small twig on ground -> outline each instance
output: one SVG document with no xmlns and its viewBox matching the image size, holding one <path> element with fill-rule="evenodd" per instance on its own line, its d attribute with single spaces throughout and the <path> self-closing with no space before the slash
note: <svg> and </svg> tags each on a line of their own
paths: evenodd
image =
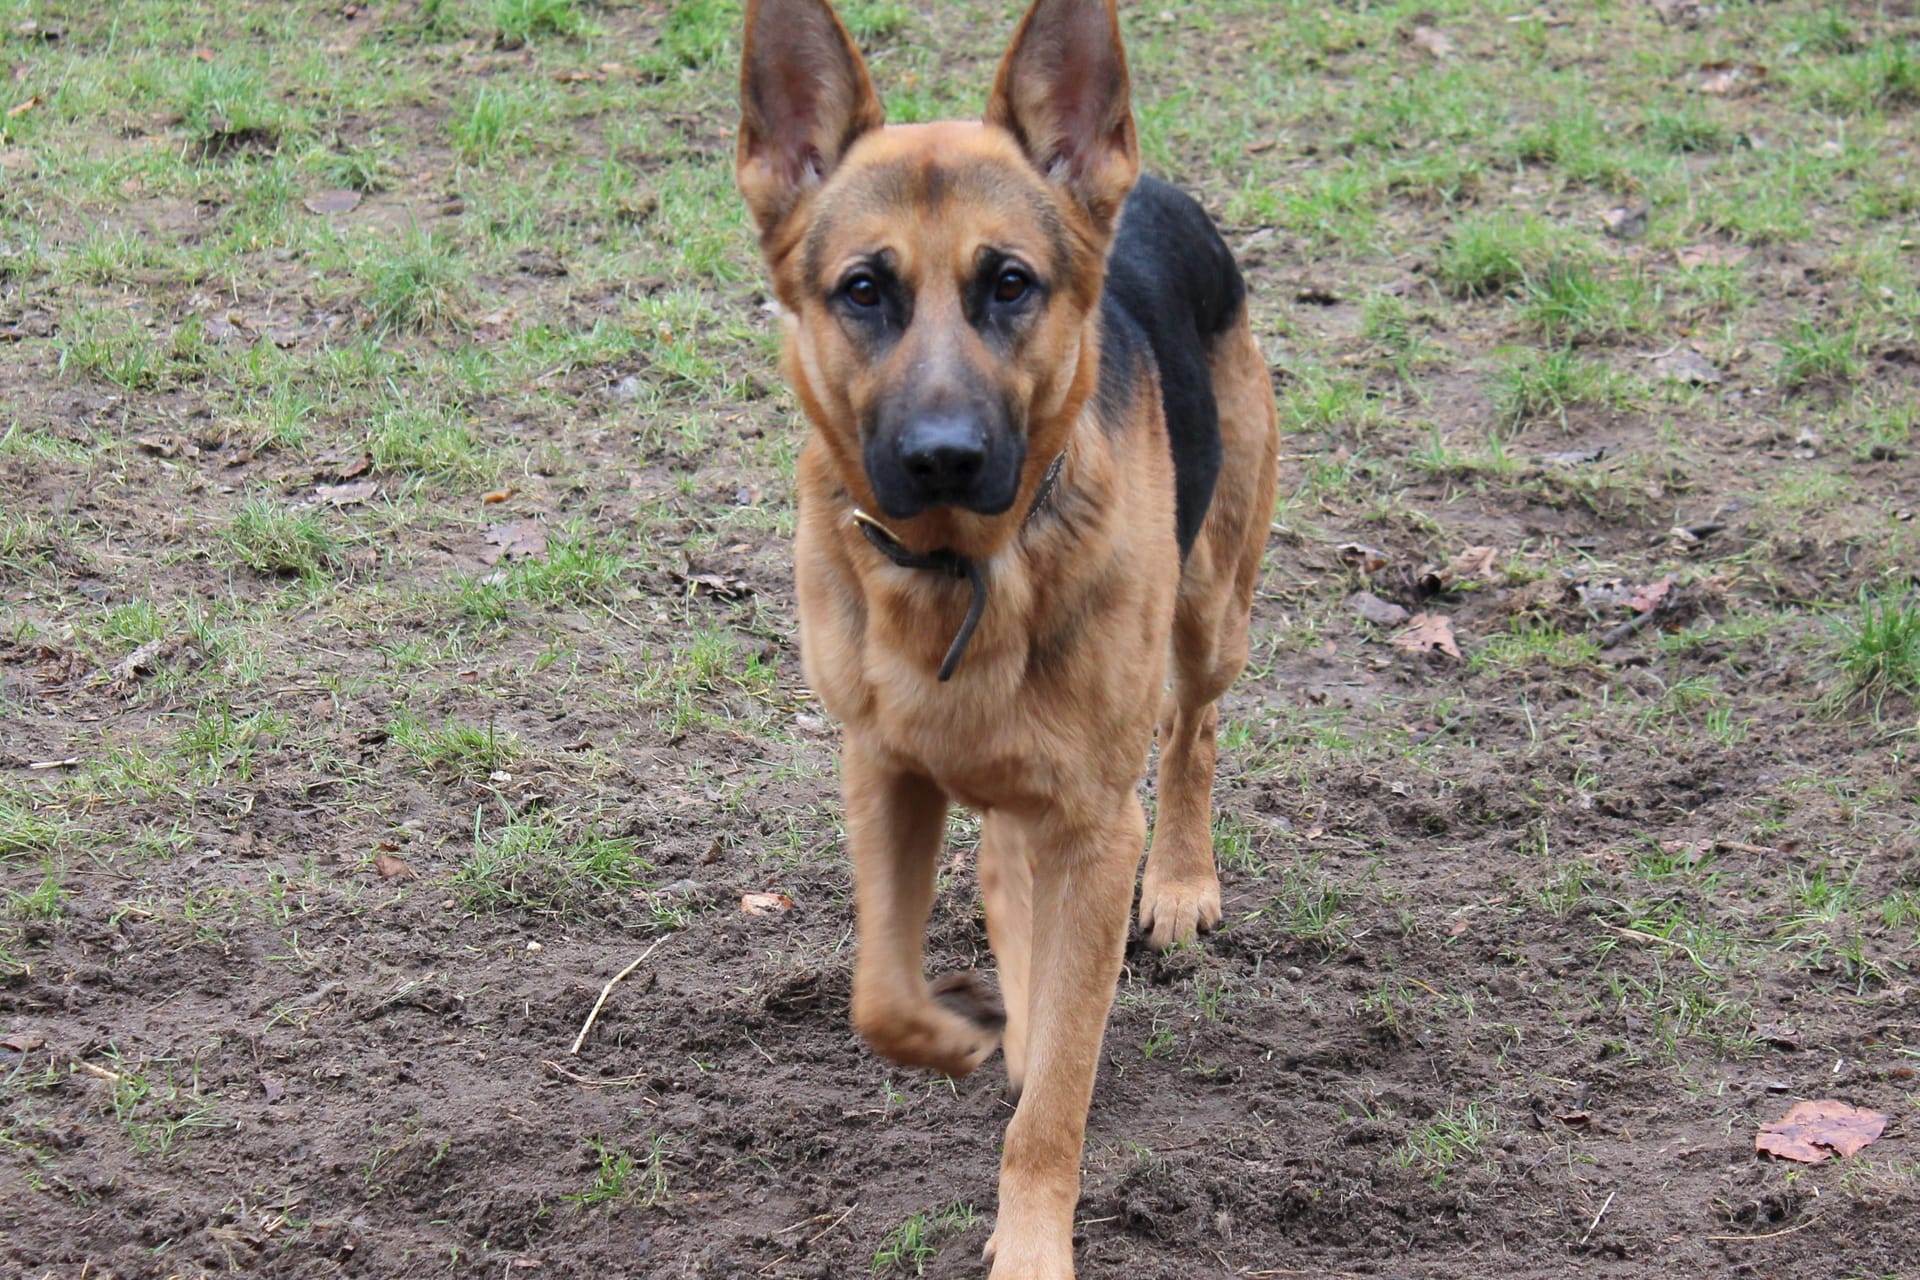
<svg viewBox="0 0 1920 1280">
<path fill-rule="evenodd" d="M 1621 926 L 1607 925 L 1606 928 L 1620 936 L 1668 948 L 1686 956 L 1704 973 L 1711 976 L 1715 974 L 1715 970 L 1704 962 L 1693 949 L 1675 940 Z"/>
<path fill-rule="evenodd" d="M 614 987 L 628 976 L 655 952 L 673 934 L 666 934 L 657 940 L 631 963 L 607 982 L 600 993 L 569 1051 L 569 1055 L 577 1055 L 585 1039 Z"/>
<path fill-rule="evenodd" d="M 1610 1207 L 1618 1191 L 1611 1191 L 1587 1230 L 1580 1243 L 1584 1246 L 1591 1237 Z"/>
<path fill-rule="evenodd" d="M 1819 1223 L 1823 1218 L 1817 1217 L 1792 1227 L 1773 1232 L 1755 1235 L 1711 1235 L 1705 1238 L 1707 1241 L 1720 1242 L 1759 1241 L 1774 1239 L 1796 1233 Z"/>
<path fill-rule="evenodd" d="M 1626 622 L 1613 627 L 1601 635 L 1599 644 L 1602 649 L 1613 648 L 1667 615 L 1671 609 L 1668 598 L 1664 598 L 1654 607 Z"/>
<path fill-rule="evenodd" d="M 857 1204 L 850 1204 L 846 1210 L 828 1226 L 807 1240 L 806 1245 L 811 1246 L 840 1226 L 855 1211 Z"/>
<path fill-rule="evenodd" d="M 113 1083 L 119 1083 L 123 1077 L 119 1074 L 94 1064 L 82 1062 L 72 1064 L 78 1069 L 99 1079 Z"/>
<path fill-rule="evenodd" d="M 543 1060 L 541 1064 L 560 1077 L 586 1087 L 597 1088 L 617 1088 L 630 1087 L 640 1084 L 645 1077 L 638 1074 L 611 1078 L 595 1078 L 583 1076 L 567 1070 L 552 1060 Z M 659 1102 L 642 1094 L 640 1100 L 650 1106 L 658 1108 Z"/>
</svg>

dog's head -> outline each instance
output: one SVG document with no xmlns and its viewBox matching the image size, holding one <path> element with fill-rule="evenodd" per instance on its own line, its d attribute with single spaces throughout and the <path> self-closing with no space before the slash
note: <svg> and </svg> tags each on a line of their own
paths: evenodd
<svg viewBox="0 0 1920 1280">
<path fill-rule="evenodd" d="M 1057 453 L 1097 373 L 1081 341 L 1099 300 L 1111 230 L 1139 169 L 1127 74 L 1113 0 L 1035 0 L 1002 61 L 984 121 L 883 127 L 882 109 L 862 60 L 827 0 L 748 0 L 736 177 L 757 224 L 784 318 L 787 373 L 855 498 L 900 521 L 942 509 L 989 518 L 1008 512 Z"/>
</svg>

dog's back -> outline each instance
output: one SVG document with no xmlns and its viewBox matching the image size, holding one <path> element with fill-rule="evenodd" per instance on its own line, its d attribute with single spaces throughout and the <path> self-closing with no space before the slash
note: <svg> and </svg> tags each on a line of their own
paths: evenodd
<svg viewBox="0 0 1920 1280">
<path fill-rule="evenodd" d="M 1222 443 L 1209 356 L 1217 339 L 1228 332 L 1244 306 L 1245 288 L 1241 274 L 1212 220 L 1192 198 L 1165 182 L 1142 175 L 1126 202 L 1108 261 L 1103 306 L 1102 419 L 1110 425 L 1128 420 L 1124 408 L 1144 348 L 1158 367 L 1162 403 L 1176 471 L 1176 527 L 1182 556 L 1190 550 L 1210 504 L 1222 460 Z"/>
</svg>

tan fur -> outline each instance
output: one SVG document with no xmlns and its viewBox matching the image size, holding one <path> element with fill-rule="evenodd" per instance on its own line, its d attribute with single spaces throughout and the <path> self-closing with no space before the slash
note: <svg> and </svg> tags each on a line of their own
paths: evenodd
<svg viewBox="0 0 1920 1280">
<path fill-rule="evenodd" d="M 1015 135 L 1071 131 L 1030 117 L 1051 101 L 1014 73 L 1018 51 L 1104 21 L 1118 38 L 1103 0 L 1038 0 L 1003 68 L 994 100 L 1027 101 L 1021 121 L 876 128 L 864 70 L 843 67 L 822 0 L 756 0 L 749 6 L 746 78 L 792 73 L 757 33 L 800 26 L 838 79 L 829 93 L 853 122 L 844 132 L 812 119 L 782 142 L 776 120 L 743 122 L 740 165 L 784 315 L 784 368 L 813 427 L 800 455 L 796 571 L 804 671 L 825 708 L 844 725 L 843 778 L 859 934 L 852 1020 L 874 1049 L 896 1061 L 964 1075 L 1003 1045 L 1019 1105 L 1005 1137 L 998 1223 L 990 1246 L 995 1280 L 1068 1277 L 1084 1127 L 1106 1018 L 1121 965 L 1146 825 L 1136 792 L 1157 723 L 1163 738 L 1159 821 L 1141 895 L 1140 927 L 1164 948 L 1218 922 L 1221 907 L 1209 828 L 1217 700 L 1246 662 L 1248 613 L 1273 501 L 1278 429 L 1266 369 L 1244 314 L 1213 347 L 1212 368 L 1225 454 L 1210 512 L 1183 569 L 1175 539 L 1172 461 L 1157 392 L 1145 386 L 1126 430 L 1103 431 L 1088 402 L 1099 369 L 1098 295 L 1112 216 L 1137 170 L 1131 130 L 1100 121 L 1106 150 L 1061 159 L 1059 181 L 1044 180 Z M 937 361 L 960 361 L 1024 405 L 1028 448 L 1016 503 L 1000 517 L 940 507 L 891 527 L 910 549 L 951 548 L 986 565 L 992 592 L 979 630 L 951 682 L 934 675 L 969 601 L 965 584 L 892 564 L 865 542 L 852 512 L 873 509 L 857 428 L 871 404 Z M 985 813 L 979 868 L 1006 1012 L 1005 1030 L 934 991 L 925 979 L 923 942 L 950 801 Z M 990 350 L 960 317 L 955 292 L 985 242 L 1044 259 L 1048 238 L 1027 212 L 1050 207 L 1072 256 L 1071 282 L 1011 357 Z M 894 254 L 917 299 L 914 321 L 897 347 L 875 361 L 847 339 L 807 277 L 810 252 L 831 281 L 842 258 L 881 245 Z M 1064 452 L 1058 484 L 1073 518 L 1024 522 L 1047 467 Z M 812 174 L 804 147 L 851 132 L 826 173 Z M 926 200 L 878 200 L 866 179 L 884 170 Z M 786 187 L 766 175 L 799 173 Z"/>
</svg>

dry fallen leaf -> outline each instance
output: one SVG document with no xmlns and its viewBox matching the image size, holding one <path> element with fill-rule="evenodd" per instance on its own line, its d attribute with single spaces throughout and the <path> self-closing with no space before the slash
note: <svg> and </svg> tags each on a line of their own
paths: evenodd
<svg viewBox="0 0 1920 1280">
<path fill-rule="evenodd" d="M 489 492 L 482 496 L 482 505 L 488 505 L 506 502 L 518 493 L 517 488 L 509 487 L 503 489 Z"/>
<path fill-rule="evenodd" d="M 1417 25 L 1409 33 L 1408 40 L 1411 45 L 1437 60 L 1444 60 L 1455 52 L 1455 45 L 1446 35 L 1431 26 Z"/>
<path fill-rule="evenodd" d="M 1853 1155 L 1880 1137 L 1888 1121 L 1888 1116 L 1829 1099 L 1796 1103 L 1781 1119 L 1762 1128 L 1755 1138 L 1755 1151 L 1782 1159 L 1806 1163 L 1819 1163 L 1834 1155 L 1845 1157 Z"/>
<path fill-rule="evenodd" d="M 314 214 L 327 215 L 348 213 L 357 208 L 362 198 L 359 192 L 347 189 L 328 189 L 314 193 L 303 200 L 304 207 Z"/>
<path fill-rule="evenodd" d="M 1660 607 L 1664 603 L 1675 584 L 1675 579 L 1671 574 L 1658 581 L 1636 588 L 1626 603 L 1637 613 L 1644 614 Z"/>
<path fill-rule="evenodd" d="M 791 910 L 794 904 L 791 898 L 784 894 L 768 893 L 747 893 L 741 898 L 741 908 L 746 914 L 758 916 L 781 914 Z"/>
<path fill-rule="evenodd" d="M 42 100 L 39 96 L 35 95 L 10 108 L 6 113 L 9 118 L 21 116 L 38 106 Z"/>
<path fill-rule="evenodd" d="M 1461 657 L 1450 620 L 1444 615 L 1421 613 L 1413 616 L 1407 629 L 1394 636 L 1391 641 L 1394 646 L 1418 653 L 1439 652 L 1456 659 Z"/>
<path fill-rule="evenodd" d="M 1492 577 L 1497 553 L 1493 546 L 1469 546 L 1450 560 L 1449 568 L 1457 580 L 1484 580 Z"/>
<path fill-rule="evenodd" d="M 1681 267 L 1690 269 L 1706 266 L 1726 266 L 1736 264 L 1746 259 L 1752 250 L 1744 246 L 1730 246 L 1710 244 L 1700 244 L 1675 249 L 1675 260 Z"/>
<path fill-rule="evenodd" d="M 743 579 L 727 575 L 708 573 L 683 573 L 675 572 L 672 576 L 687 587 L 689 594 L 696 594 L 703 591 L 717 598 L 727 600 L 745 600 L 755 592 L 753 586 Z"/>
<path fill-rule="evenodd" d="M 408 881 L 419 879 L 419 873 L 406 861 L 390 853 L 380 852 L 374 857 L 374 867 L 382 879 Z"/>
<path fill-rule="evenodd" d="M 369 480 L 340 484 L 315 486 L 315 497 L 317 501 L 339 507 L 358 504 L 371 500 L 378 492 L 378 482 Z"/>
<path fill-rule="evenodd" d="M 1617 206 L 1603 211 L 1599 216 L 1604 229 L 1609 236 L 1624 240 L 1636 239 L 1645 234 L 1648 228 L 1650 209 L 1646 206 Z"/>
<path fill-rule="evenodd" d="M 522 520 L 489 528 L 484 536 L 488 546 L 481 554 L 482 562 L 492 565 L 504 558 L 509 560 L 537 558 L 545 554 L 547 543 L 543 525 L 538 520 Z"/>
<path fill-rule="evenodd" d="M 1343 560 L 1357 567 L 1364 573 L 1370 574 L 1384 568 L 1391 562 L 1386 552 L 1356 541 L 1339 545 L 1337 552 Z"/>
<path fill-rule="evenodd" d="M 1702 77 L 1698 86 L 1700 93 L 1717 96 L 1727 96 L 1747 92 L 1768 75 L 1768 68 L 1759 64 L 1716 62 L 1701 66 Z"/>
</svg>

